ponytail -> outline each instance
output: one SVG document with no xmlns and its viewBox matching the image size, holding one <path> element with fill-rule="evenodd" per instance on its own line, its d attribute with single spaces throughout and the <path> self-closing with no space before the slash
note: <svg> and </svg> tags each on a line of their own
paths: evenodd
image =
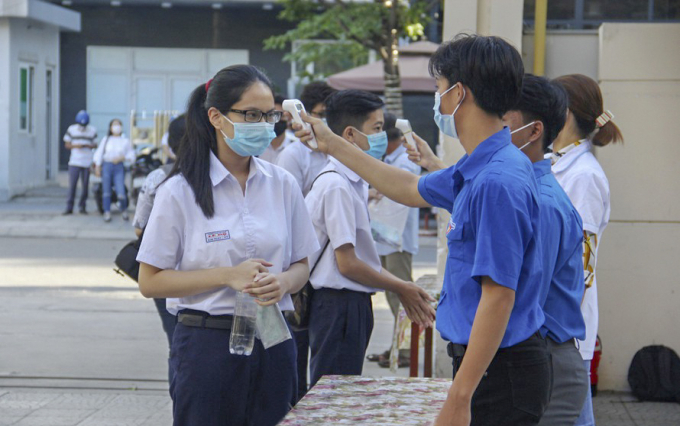
<svg viewBox="0 0 680 426">
<path fill-rule="evenodd" d="M 623 143 L 623 138 L 622 134 L 620 130 L 613 121 L 609 121 L 597 130 L 592 138 L 592 142 L 594 146 L 602 147 L 607 145 L 611 142 L 615 143 L 619 142 Z"/>
<path fill-rule="evenodd" d="M 193 191 L 196 203 L 201 209 L 206 218 L 212 218 L 215 213 L 212 182 L 210 176 L 210 153 L 217 155 L 217 144 L 216 131 L 209 119 L 208 110 L 213 107 L 225 114 L 241 99 L 244 92 L 253 84 L 258 81 L 262 82 L 272 89 L 272 85 L 270 81 L 262 71 L 250 65 L 236 65 L 221 69 L 209 83 L 200 85 L 193 91 L 187 104 L 186 119 L 186 130 L 180 142 L 180 154 L 168 178 L 181 173 Z"/>
</svg>

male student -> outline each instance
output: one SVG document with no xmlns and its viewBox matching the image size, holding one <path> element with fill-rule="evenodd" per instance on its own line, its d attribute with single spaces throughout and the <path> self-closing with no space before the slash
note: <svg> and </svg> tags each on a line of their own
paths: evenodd
<svg viewBox="0 0 680 426">
<path fill-rule="evenodd" d="M 367 207 L 369 185 L 355 173 L 335 159 L 331 159 L 313 183 L 305 201 L 322 249 L 309 260 L 316 267 L 309 279 L 315 290 L 311 305 L 308 331 L 311 351 L 310 381 L 313 386 L 324 374 L 360 375 L 373 326 L 371 295 L 377 291 L 388 290 L 397 293 L 411 320 L 428 327 L 435 318 L 428 294 L 414 284 L 398 278 L 382 268 L 372 235 Z M 326 101 L 328 125 L 358 155 L 379 161 L 385 153 L 388 140 L 384 131 L 383 101 L 377 95 L 357 90 L 346 90 L 335 93 Z"/>
<path fill-rule="evenodd" d="M 466 153 L 455 166 L 428 175 L 421 178 L 363 155 L 345 140 L 334 135 L 317 119 L 305 117 L 313 126 L 320 151 L 327 153 L 363 178 L 384 195 L 402 204 L 421 207 L 434 206 L 446 209 L 453 214 L 446 234 L 449 250 L 443 287 L 437 313 L 437 327 L 443 338 L 449 341 L 449 351 L 453 358 L 454 379 L 446 401 L 436 421 L 436 425 L 530 425 L 538 422 L 549 400 L 551 373 L 546 344 L 538 331 L 545 321 L 539 297 L 542 279 L 542 258 L 540 248 L 540 216 L 538 190 L 531 162 L 511 142 L 510 131 L 503 126 L 502 116 L 515 105 L 520 95 L 524 71 L 521 57 L 517 50 L 500 38 L 460 34 L 452 41 L 442 44 L 430 61 L 430 71 L 437 81 L 433 118 L 442 132 L 459 140 Z M 311 132 L 299 129 L 296 134 L 303 141 L 309 140 Z"/>
</svg>

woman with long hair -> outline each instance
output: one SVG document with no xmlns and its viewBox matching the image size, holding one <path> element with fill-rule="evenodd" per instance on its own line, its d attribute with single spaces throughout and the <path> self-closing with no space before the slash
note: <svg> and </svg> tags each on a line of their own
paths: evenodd
<svg viewBox="0 0 680 426">
<path fill-rule="evenodd" d="M 612 120 L 614 114 L 604 109 L 602 94 L 596 81 L 584 75 L 574 74 L 556 78 L 554 82 L 566 90 L 569 98 L 566 124 L 553 144 L 551 157 L 552 163 L 552 172 L 569 197 L 582 219 L 584 236 L 584 276 L 586 289 L 581 308 L 586 327 L 586 339 L 579 342 L 579 348 L 587 370 L 589 372 L 597 336 L 598 318 L 596 268 L 597 256 L 602 234 L 609 221 L 610 213 L 610 194 L 608 180 L 601 166 L 593 154 L 593 147 L 603 147 L 609 144 L 623 141 L 622 134 Z M 576 426 L 594 425 L 594 419 L 590 389 Z"/>
<path fill-rule="evenodd" d="M 238 291 L 254 297 L 260 306 L 278 305 L 281 310 L 294 309 L 289 294 L 298 291 L 307 281 L 309 273 L 307 256 L 318 249 L 318 243 L 298 185 L 290 173 L 257 158 L 274 138 L 273 127 L 283 113 L 275 109 L 271 82 L 261 71 L 252 66 L 238 65 L 220 70 L 210 82 L 195 89 L 190 98 L 186 114 L 186 134 L 181 143 L 181 154 L 167 180 L 160 185 L 137 259 L 140 263 L 139 284 L 143 296 L 173 298 L 167 309 L 178 318 L 171 349 L 171 363 L 174 373 L 170 388 L 175 425 L 276 425 L 296 401 L 296 345 L 290 339 L 267 349 L 256 339 L 250 356 L 230 354 L 229 341 Z"/>
<path fill-rule="evenodd" d="M 112 194 L 112 188 L 115 188 L 116 194 L 118 198 L 119 206 L 122 212 L 122 218 L 127 221 L 129 217 L 127 212 L 128 202 L 125 186 L 125 162 L 132 163 L 135 159 L 135 152 L 131 142 L 123 133 L 123 128 L 122 121 L 118 119 L 112 119 L 109 125 L 107 135 L 103 138 L 94 155 L 95 171 L 96 176 L 101 176 L 102 180 L 102 199 L 105 222 L 111 222 L 111 215 L 110 211 Z"/>
</svg>

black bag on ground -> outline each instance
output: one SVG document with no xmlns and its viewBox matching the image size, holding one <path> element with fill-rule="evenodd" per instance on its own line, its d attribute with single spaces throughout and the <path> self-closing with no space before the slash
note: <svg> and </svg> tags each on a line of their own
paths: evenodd
<svg viewBox="0 0 680 426">
<path fill-rule="evenodd" d="M 672 349 L 661 345 L 655 345 L 642 348 L 635 354 L 628 372 L 628 381 L 634 395 L 641 401 L 680 402 L 680 358 Z"/>
<path fill-rule="evenodd" d="M 136 282 L 138 282 L 139 268 L 139 264 L 136 260 L 142 240 L 142 235 L 137 239 L 129 242 L 119 252 L 114 262 L 117 267 L 114 271 L 122 275 L 124 274 L 128 276 Z"/>
</svg>

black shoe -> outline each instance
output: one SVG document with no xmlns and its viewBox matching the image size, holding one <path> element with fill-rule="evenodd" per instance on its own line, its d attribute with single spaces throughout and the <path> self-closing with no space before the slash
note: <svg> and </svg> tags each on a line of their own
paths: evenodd
<svg viewBox="0 0 680 426">
<path fill-rule="evenodd" d="M 73 214 L 73 211 L 71 210 L 67 210 L 69 209 L 65 210 L 62 214 L 63 215 L 69 215 Z"/>
<path fill-rule="evenodd" d="M 88 214 L 86 209 L 85 208 L 81 208 L 79 211 L 80 214 L 86 215 Z"/>
</svg>

